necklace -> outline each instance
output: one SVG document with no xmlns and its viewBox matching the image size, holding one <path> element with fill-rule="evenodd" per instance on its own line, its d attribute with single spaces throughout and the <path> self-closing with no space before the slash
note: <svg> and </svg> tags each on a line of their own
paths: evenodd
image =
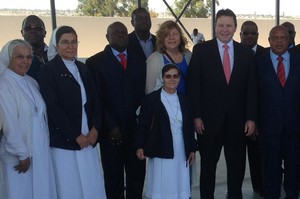
<svg viewBox="0 0 300 199">
<path fill-rule="evenodd" d="M 38 109 L 37 104 L 35 100 L 35 98 L 31 89 L 29 85 L 27 80 L 25 79 L 26 84 L 28 89 L 30 92 L 31 96 L 29 96 L 29 97 L 33 103 L 35 108 L 34 107 L 35 112 L 38 112 Z"/>
<path fill-rule="evenodd" d="M 176 123 L 180 120 L 178 120 L 178 116 L 179 102 L 177 97 L 176 102 L 176 114 L 175 112 L 172 105 L 171 104 L 167 96 L 166 97 L 166 93 L 164 94 L 163 95 L 167 102 L 169 107 L 170 107 L 171 111 L 175 117 L 174 120 L 175 124 Z"/>
</svg>

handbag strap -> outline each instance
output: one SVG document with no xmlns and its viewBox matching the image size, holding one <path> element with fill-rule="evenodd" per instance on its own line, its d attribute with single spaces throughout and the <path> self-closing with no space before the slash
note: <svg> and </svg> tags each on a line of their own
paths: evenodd
<svg viewBox="0 0 300 199">
<path fill-rule="evenodd" d="M 184 82 L 186 82 L 186 78 L 183 73 L 182 71 L 177 65 L 170 55 L 169 55 L 165 50 L 163 54 L 166 55 L 166 56 L 169 60 L 170 61 L 177 66 L 180 72 L 180 74 L 183 78 Z"/>
</svg>

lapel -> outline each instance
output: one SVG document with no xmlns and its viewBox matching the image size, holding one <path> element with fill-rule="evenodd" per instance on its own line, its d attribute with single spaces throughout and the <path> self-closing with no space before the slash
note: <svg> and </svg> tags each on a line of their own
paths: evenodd
<svg viewBox="0 0 300 199">
<path fill-rule="evenodd" d="M 216 72 L 221 75 L 219 76 L 222 77 L 222 82 L 227 85 L 227 83 L 223 67 L 223 65 L 221 57 L 218 46 L 217 40 L 216 38 L 212 40 L 213 42 L 211 48 L 213 58 L 213 62 L 216 63 L 211 65 L 216 65 Z"/>
<path fill-rule="evenodd" d="M 79 86 L 78 82 L 76 80 L 71 73 L 67 68 L 64 63 L 61 57 L 57 54 L 55 58 L 55 62 L 58 64 L 56 64 L 58 73 L 59 73 L 59 76 L 62 77 L 67 78 L 74 82 Z"/>
<path fill-rule="evenodd" d="M 266 61 L 266 63 L 264 67 L 266 70 L 265 75 L 271 74 L 270 75 L 271 77 L 278 87 L 282 87 L 278 78 L 277 73 L 274 68 L 273 66 L 273 62 L 272 61 L 269 53 L 265 56 L 267 56 Z"/>
<path fill-rule="evenodd" d="M 288 83 L 294 79 L 294 75 L 295 76 L 299 75 L 296 73 L 299 73 L 299 71 L 297 71 L 297 67 L 299 67 L 300 63 L 298 58 L 295 56 L 294 55 L 294 54 L 290 52 L 290 68 L 288 76 L 286 80 L 286 82 L 285 87 L 289 85 L 291 83 Z"/>
<path fill-rule="evenodd" d="M 108 44 L 105 49 L 106 53 L 107 51 L 108 62 L 107 67 L 111 68 L 115 68 L 117 71 L 122 72 L 120 71 L 125 72 L 128 68 L 125 70 L 123 68 L 120 62 L 113 53 L 111 48 Z M 127 67 L 129 66 L 129 62 L 128 49 L 127 52 Z"/>
</svg>

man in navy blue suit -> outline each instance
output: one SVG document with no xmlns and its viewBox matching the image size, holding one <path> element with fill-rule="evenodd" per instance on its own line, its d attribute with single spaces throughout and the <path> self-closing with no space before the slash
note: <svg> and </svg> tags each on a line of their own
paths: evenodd
<svg viewBox="0 0 300 199">
<path fill-rule="evenodd" d="M 102 163 L 103 167 L 106 193 L 108 199 L 124 199 L 124 170 L 126 174 L 126 199 L 142 199 L 145 170 L 145 161 L 139 161 L 135 155 L 135 151 L 132 145 L 133 136 L 135 129 L 137 116 L 136 111 L 139 106 L 144 95 L 145 81 L 145 63 L 143 59 L 133 53 L 128 47 L 128 34 L 126 26 L 120 22 L 113 22 L 107 29 L 107 33 L 106 37 L 109 43 L 102 52 L 100 52 L 87 59 L 86 63 L 92 72 L 98 92 L 100 101 L 103 103 L 104 111 L 104 119 L 100 137 L 100 144 Z"/>
<path fill-rule="evenodd" d="M 298 199 L 299 169 L 300 125 L 300 58 L 292 52 L 287 52 L 289 41 L 289 34 L 286 28 L 282 26 L 275 26 L 270 32 L 269 36 L 270 50 L 268 53 L 264 54 L 256 59 L 256 64 L 258 72 L 259 104 L 259 115 L 258 132 L 260 135 L 260 141 L 262 152 L 263 190 L 264 189 L 265 198 L 279 199 L 281 194 L 282 174 L 282 163 L 283 165 L 284 181 L 283 183 L 286 194 L 286 198 L 293 199 Z"/>
</svg>

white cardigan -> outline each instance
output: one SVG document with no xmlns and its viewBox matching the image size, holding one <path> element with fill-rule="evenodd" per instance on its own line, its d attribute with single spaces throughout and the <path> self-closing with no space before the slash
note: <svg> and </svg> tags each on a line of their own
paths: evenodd
<svg viewBox="0 0 300 199">
<path fill-rule="evenodd" d="M 157 51 L 156 51 L 149 56 L 146 62 L 146 68 L 147 66 L 146 73 L 146 82 L 145 93 L 148 94 L 154 91 L 154 90 L 158 90 L 163 84 L 161 72 L 163 67 L 165 64 L 164 63 L 163 54 Z M 186 60 L 187 64 L 189 64 L 191 57 L 192 54 L 190 50 L 186 50 L 184 53 L 184 57 Z"/>
</svg>

